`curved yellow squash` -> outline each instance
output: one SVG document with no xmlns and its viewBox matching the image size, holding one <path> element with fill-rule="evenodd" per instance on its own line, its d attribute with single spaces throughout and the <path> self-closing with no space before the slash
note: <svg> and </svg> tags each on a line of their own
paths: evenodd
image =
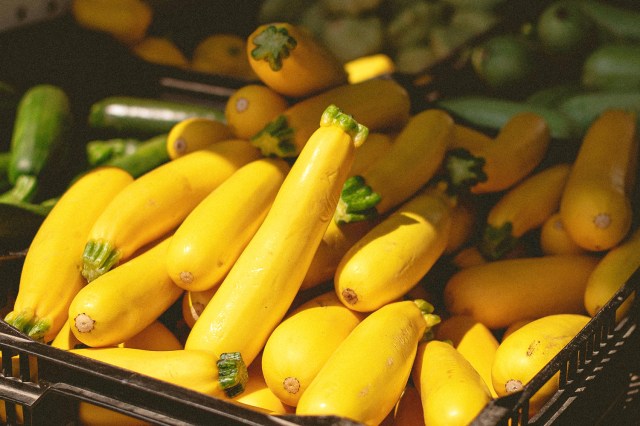
<svg viewBox="0 0 640 426">
<path fill-rule="evenodd" d="M 402 301 L 390 303 L 373 312 L 360 322 L 327 360 L 300 398 L 296 410 L 297 415 L 335 415 L 345 417 L 369 425 L 378 425 L 394 408 L 408 382 L 416 355 L 418 344 L 432 323 L 431 319 L 425 318 L 425 314 L 416 301 Z"/>
<path fill-rule="evenodd" d="M 356 147 L 366 138 L 367 129 L 333 105 L 327 108 L 320 121 L 320 126 L 306 144 L 284 181 L 265 219 L 211 299 L 191 330 L 186 341 L 185 348 L 211 351 L 218 353 L 238 350 L 249 365 L 258 354 L 273 330 L 284 317 L 299 289 L 307 269 L 329 223 L 333 216 L 339 195 L 352 163 Z"/>
<path fill-rule="evenodd" d="M 91 228 L 103 210 L 112 200 L 119 193 L 133 181 L 132 176 L 120 168 L 99 168 L 83 176 L 67 189 L 42 223 L 31 243 L 23 264 L 17 296 L 12 311 L 6 316 L 5 321 L 32 337 L 48 342 L 54 338 L 67 320 L 68 308 L 75 295 L 86 283 L 80 272 L 82 264 L 82 252 Z"/>
</svg>

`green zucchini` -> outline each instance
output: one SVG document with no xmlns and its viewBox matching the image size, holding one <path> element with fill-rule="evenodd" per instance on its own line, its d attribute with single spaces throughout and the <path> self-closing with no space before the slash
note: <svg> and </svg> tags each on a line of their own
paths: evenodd
<svg viewBox="0 0 640 426">
<path fill-rule="evenodd" d="M 541 88 L 529 95 L 525 100 L 527 103 L 549 108 L 554 108 L 569 97 L 580 93 L 584 93 L 585 89 L 580 83 L 574 82 L 562 83 Z"/>
<path fill-rule="evenodd" d="M 10 193 L 0 194 L 0 199 L 18 201 L 31 201 L 37 194 L 38 180 L 46 168 L 51 165 L 53 159 L 66 149 L 67 139 L 70 135 L 73 118 L 69 99 L 66 93 L 59 87 L 48 84 L 41 84 L 29 88 L 22 96 L 18 104 L 10 146 L 11 155 L 7 172 L 8 180 L 13 187 Z"/>
<path fill-rule="evenodd" d="M 617 108 L 635 112 L 638 119 L 638 124 L 640 127 L 640 88 L 639 90 L 623 92 L 619 91 L 601 91 L 578 94 L 568 98 L 558 105 L 558 110 L 565 115 L 568 116 L 585 132 L 596 118 L 607 109 L 613 108 Z"/>
<path fill-rule="evenodd" d="M 581 81 L 586 88 L 600 90 L 640 90 L 640 45 L 627 43 L 623 44 L 619 43 L 614 43 L 601 46 L 590 53 L 583 63 Z"/>
<path fill-rule="evenodd" d="M 140 142 L 137 146 L 135 151 L 126 155 L 116 156 L 105 162 L 101 165 L 108 166 L 113 166 L 121 168 L 127 171 L 135 178 L 170 160 L 166 147 L 167 134 L 162 134 Z"/>
<path fill-rule="evenodd" d="M 224 112 L 221 108 L 166 100 L 128 96 L 112 96 L 100 100 L 91 105 L 88 120 L 89 128 L 111 131 L 123 136 L 135 136 L 142 135 L 153 136 L 169 132 L 174 125 L 183 120 L 190 117 L 203 117 L 224 122 Z"/>
<path fill-rule="evenodd" d="M 558 0 L 553 2 L 546 7 L 539 16 L 535 26 L 537 39 L 544 50 L 553 55 L 576 55 L 592 47 L 595 40 L 594 34 L 595 26 L 594 22 L 576 5 L 562 0 Z"/>
<path fill-rule="evenodd" d="M 11 186 L 8 180 L 7 172 L 9 163 L 11 156 L 11 152 L 0 152 L 0 191 L 4 191 L 8 190 Z"/>
<path fill-rule="evenodd" d="M 136 151 L 141 142 L 141 140 L 133 138 L 112 138 L 114 139 L 100 140 L 92 140 L 86 143 L 85 147 L 87 162 L 89 166 L 98 166 L 114 158 L 129 155 Z"/>
<path fill-rule="evenodd" d="M 579 0 L 574 2 L 589 18 L 595 22 L 596 26 L 610 38 L 634 41 L 640 41 L 640 12 L 630 9 L 607 3 L 601 0 Z"/>
<path fill-rule="evenodd" d="M 556 109 L 529 103 L 500 98 L 471 95 L 439 100 L 436 104 L 456 117 L 474 126 L 498 132 L 514 114 L 525 112 L 533 112 L 545 118 L 549 127 L 551 135 L 554 139 L 567 139 L 574 140 L 582 137 L 582 131 L 573 121 L 570 116 Z"/>
</svg>

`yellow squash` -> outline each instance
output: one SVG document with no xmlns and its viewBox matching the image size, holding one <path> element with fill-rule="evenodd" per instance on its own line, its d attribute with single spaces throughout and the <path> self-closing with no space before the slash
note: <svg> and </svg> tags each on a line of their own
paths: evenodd
<svg viewBox="0 0 640 426">
<path fill-rule="evenodd" d="M 602 251 L 612 248 L 624 238 L 630 230 L 633 215 L 631 196 L 635 184 L 638 161 L 638 140 L 636 113 L 619 110 L 607 110 L 592 123 L 582 141 L 562 196 L 560 207 L 561 218 L 567 232 L 580 247 L 592 251 Z"/>
<path fill-rule="evenodd" d="M 317 119 L 328 105 L 333 104 L 346 111 L 372 132 L 377 132 L 401 128 L 409 119 L 411 104 L 408 93 L 404 87 L 393 80 L 387 79 L 375 79 L 356 84 L 345 84 L 293 103 L 288 109 L 268 123 L 256 134 L 251 139 L 252 143 L 259 148 L 265 156 L 275 155 L 283 157 L 296 157 L 317 128 Z"/>
<path fill-rule="evenodd" d="M 451 224 L 446 247 L 444 252 L 448 255 L 454 254 L 463 248 L 475 238 L 480 215 L 479 205 L 473 197 L 457 197 L 455 205 L 451 208 Z"/>
<path fill-rule="evenodd" d="M 464 148 L 472 152 L 476 150 L 481 149 L 488 144 L 492 142 L 493 139 L 488 135 L 481 131 L 456 122 L 454 129 L 454 136 L 448 149 Z"/>
<path fill-rule="evenodd" d="M 508 190 L 500 198 L 489 210 L 479 246 L 484 256 L 491 260 L 499 259 L 514 248 L 520 238 L 527 233 L 541 227 L 548 218 L 558 210 L 564 187 L 571 169 L 569 164 L 562 163 L 547 167 L 541 171 L 528 176 Z"/>
<path fill-rule="evenodd" d="M 417 284 L 420 279 L 427 273 L 443 253 L 447 243 L 450 226 L 451 203 L 439 190 L 431 188 L 420 193 L 402 205 L 352 246 L 339 263 L 334 278 L 335 291 L 346 306 L 359 312 L 370 312 L 400 297 Z"/>
<path fill-rule="evenodd" d="M 330 221 L 327 229 L 314 255 L 301 285 L 302 290 L 310 289 L 329 280 L 333 279 L 337 268 L 342 258 L 351 247 L 378 223 L 374 218 L 369 220 L 342 224 L 338 225 L 334 220 Z"/>
<path fill-rule="evenodd" d="M 99 168 L 84 175 L 65 191 L 43 222 L 31 243 L 23 264 L 17 295 L 12 311 L 5 317 L 5 321 L 36 340 L 51 341 L 56 335 L 66 321 L 68 308 L 74 296 L 86 283 L 80 272 L 82 264 L 82 252 L 91 228 L 104 208 L 111 202 L 113 198 L 134 180 L 127 172 L 117 168 Z"/>
<path fill-rule="evenodd" d="M 517 320 L 528 318 L 537 318 L 547 315 L 562 313 L 584 313 L 584 293 L 589 275 L 598 263 L 597 257 L 586 255 L 557 255 L 553 256 L 532 257 L 498 260 L 463 269 L 453 274 L 446 283 L 444 290 L 444 299 L 447 310 L 452 314 L 469 315 L 491 329 L 505 328 Z"/>
<path fill-rule="evenodd" d="M 289 105 L 288 101 L 285 97 L 266 86 L 259 84 L 248 84 L 236 90 L 228 99 L 225 105 L 224 115 L 228 126 L 236 138 L 249 139 L 258 133 L 268 123 L 286 110 Z"/>
<path fill-rule="evenodd" d="M 132 348 L 112 347 L 110 348 L 89 348 L 73 349 L 68 352 L 142 374 L 198 392 L 219 398 L 227 398 L 235 396 L 242 392 L 248 379 L 247 367 L 238 353 L 225 353 L 218 355 L 207 351 L 181 350 L 154 351 Z"/>
<path fill-rule="evenodd" d="M 540 250 L 546 255 L 569 254 L 581 254 L 587 252 L 584 248 L 580 247 L 568 234 L 564 225 L 559 211 L 556 211 L 543 223 L 540 229 L 539 240 Z"/>
<path fill-rule="evenodd" d="M 342 304 L 334 292 L 330 291 L 319 295 L 299 307 L 282 321 L 274 330 L 267 341 L 262 354 L 262 370 L 269 389 L 284 403 L 290 406 L 296 406 L 301 396 L 325 362 L 364 317 L 363 315 L 353 311 Z"/>
<path fill-rule="evenodd" d="M 496 352 L 492 372 L 493 387 L 499 396 L 504 396 L 510 393 L 521 390 L 538 372 L 580 332 L 590 319 L 590 316 L 573 314 L 559 314 L 541 317 L 526 324 L 516 330 L 502 341 Z M 548 399 L 557 391 L 559 382 L 558 372 L 529 399 L 529 416 L 535 414 Z"/>
<path fill-rule="evenodd" d="M 374 78 L 391 75 L 395 69 L 395 64 L 392 58 L 385 54 L 381 53 L 377 53 L 375 54 L 360 57 L 348 61 L 344 63 L 344 68 L 347 73 L 349 83 L 356 83 Z"/>
<path fill-rule="evenodd" d="M 418 426 L 425 425 L 421 399 L 420 395 L 417 389 L 413 384 L 409 383 L 406 387 L 394 410 L 392 425 L 395 426 Z"/>
<path fill-rule="evenodd" d="M 165 325 L 161 321 L 157 320 L 152 323 L 135 336 L 116 346 L 150 350 L 174 350 L 183 348 L 181 343 L 172 331 Z M 71 330 L 68 320 L 51 343 L 51 346 L 65 350 L 76 349 L 86 346 L 77 339 Z"/>
<path fill-rule="evenodd" d="M 167 136 L 167 150 L 169 158 L 173 160 L 194 151 L 206 148 L 213 143 L 233 138 L 233 134 L 230 128 L 226 124 L 219 121 L 204 117 L 189 117 L 179 122 L 171 128 Z"/>
<path fill-rule="evenodd" d="M 248 373 L 249 377 L 244 390 L 241 394 L 233 398 L 232 401 L 238 402 L 250 407 L 250 409 L 257 409 L 263 411 L 268 414 L 294 414 L 295 408 L 285 404 L 273 393 L 267 385 L 262 369 L 262 364 L 259 357 L 248 367 Z"/>
<path fill-rule="evenodd" d="M 228 351 L 239 351 L 249 365 L 262 349 L 269 336 L 285 315 L 297 293 L 309 265 L 335 210 L 340 191 L 353 161 L 356 147 L 366 139 L 367 129 L 331 104 L 321 116 L 320 126 L 311 137 L 285 179 L 266 218 L 236 262 L 194 325 L 186 340 L 185 348 L 208 350 L 217 353 Z"/>
<path fill-rule="evenodd" d="M 199 292 L 195 291 L 186 291 L 182 297 L 181 306 L 182 316 L 186 325 L 190 328 L 192 328 L 194 323 L 198 319 L 204 308 L 208 303 L 217 289 L 217 287 L 214 287 L 208 290 Z"/>
<path fill-rule="evenodd" d="M 260 24 L 248 37 L 246 47 L 250 66 L 261 81 L 274 90 L 286 96 L 299 98 L 308 96 L 348 82 L 348 76 L 341 61 L 309 31 L 303 27 L 284 22 Z"/>
<path fill-rule="evenodd" d="M 636 229 L 628 237 L 615 247 L 609 250 L 600 261 L 588 279 L 584 297 L 585 308 L 591 316 L 595 316 L 598 312 L 629 279 L 634 272 L 640 267 L 640 230 Z M 634 293 L 616 310 L 616 317 L 618 321 L 626 315 L 634 299 Z"/>
<path fill-rule="evenodd" d="M 146 36 L 145 38 L 131 46 L 131 51 L 140 58 L 148 62 L 161 65 L 172 66 L 185 69 L 189 66 L 189 62 L 185 55 L 176 44 L 174 41 L 167 37 L 153 36 Z"/>
<path fill-rule="evenodd" d="M 257 78 L 250 65 L 246 53 L 246 39 L 238 34 L 226 32 L 216 32 L 205 37 L 197 43 L 193 50 L 191 60 L 191 68 L 196 71 L 221 76 L 250 81 L 256 80 Z"/>
<path fill-rule="evenodd" d="M 366 143 L 361 146 L 357 149 L 353 164 L 350 173 L 352 175 L 360 175 L 373 164 L 381 158 L 387 155 L 394 142 L 394 137 L 388 134 L 378 132 L 376 133 L 371 133 L 368 135 Z"/>
<path fill-rule="evenodd" d="M 335 216 L 339 223 L 366 219 L 373 214 L 384 214 L 408 199 L 429 182 L 441 166 L 447 148 L 453 136 L 454 121 L 448 113 L 437 109 L 427 109 L 412 116 L 393 141 L 393 145 L 386 154 L 364 171 L 362 175 L 351 176 L 345 185 Z"/>
<path fill-rule="evenodd" d="M 420 339 L 438 320 L 429 313 L 431 306 L 423 300 L 393 302 L 373 312 L 360 322 L 328 359 L 300 398 L 296 410 L 297 415 L 333 415 L 345 417 L 367 425 L 378 425 L 393 410 L 408 382 Z"/>
<path fill-rule="evenodd" d="M 230 140 L 211 144 L 207 149 L 199 150 L 164 164 L 141 176 L 115 197 L 103 210 L 91 228 L 82 257 L 83 262 L 82 273 L 87 280 L 91 281 L 108 271 L 120 262 L 128 259 L 137 250 L 149 243 L 162 237 L 179 225 L 197 204 L 239 168 L 249 162 L 260 158 L 260 154 L 249 142 L 240 140 Z"/>
<path fill-rule="evenodd" d="M 141 40 L 147 35 L 147 31 L 153 20 L 153 10 L 147 1 L 141 0 L 73 0 L 71 9 L 74 19 L 81 26 L 93 30 L 106 32 L 125 44 L 132 44 Z"/>
<path fill-rule="evenodd" d="M 460 192 L 470 191 L 477 194 L 502 191 L 512 186 L 533 171 L 546 155 L 551 138 L 549 128 L 543 117 L 533 113 L 523 112 L 512 116 L 505 124 L 494 139 L 485 139 L 483 144 L 480 139 L 475 139 L 466 146 L 462 146 L 448 150 L 444 165 L 445 175 L 450 185 L 451 189 Z"/>
<path fill-rule="evenodd" d="M 419 344 L 418 351 L 412 373 L 421 398 L 425 425 L 441 426 L 461 426 L 468 425 L 492 399 L 489 388 L 480 375 L 466 358 L 449 343 L 435 340 Z"/>
<path fill-rule="evenodd" d="M 477 321 L 470 316 L 462 315 L 455 315 L 447 318 L 437 325 L 435 337 L 439 340 L 446 341 L 450 341 L 460 354 L 469 362 L 482 378 L 491 392 L 492 397 L 498 396 L 493 389 L 491 375 L 491 370 L 495 353 L 499 344 L 498 340 L 491 331 L 483 324 Z"/>
<path fill-rule="evenodd" d="M 202 200 L 189 214 L 175 231 L 168 248 L 165 263 L 168 274 L 177 286 L 190 291 L 205 291 L 220 284 L 257 230 L 267 214 L 280 187 L 290 168 L 285 161 L 277 158 L 269 159 L 265 158 L 253 161 L 240 168 Z"/>
<path fill-rule="evenodd" d="M 166 271 L 163 264 L 171 236 L 143 253 L 111 270 L 85 286 L 75 296 L 68 309 L 68 320 L 72 331 L 78 340 L 90 347 L 112 346 L 128 340 L 146 328 L 174 303 L 182 295 L 183 290 L 175 285 Z"/>
</svg>

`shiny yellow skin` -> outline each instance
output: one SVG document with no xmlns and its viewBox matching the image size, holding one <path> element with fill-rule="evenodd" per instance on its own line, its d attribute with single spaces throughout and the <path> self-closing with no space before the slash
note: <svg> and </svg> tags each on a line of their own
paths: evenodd
<svg viewBox="0 0 640 426">
<path fill-rule="evenodd" d="M 182 68 L 188 68 L 189 62 L 184 54 L 173 41 L 166 37 L 148 36 L 131 46 L 131 51 L 136 55 L 144 60 L 155 64 L 171 66 Z"/>
<path fill-rule="evenodd" d="M 500 329 L 524 318 L 537 318 L 547 315 L 562 313 L 584 313 L 584 293 L 588 277 L 598 263 L 598 257 L 587 255 L 556 255 L 550 256 L 503 259 L 465 268 L 454 273 L 445 284 L 444 293 L 444 300 L 447 311 L 453 314 L 463 314 L 471 316 L 491 329 Z"/>
<path fill-rule="evenodd" d="M 250 66 L 262 82 L 284 96 L 302 98 L 344 84 L 348 84 L 348 76 L 341 61 L 327 48 L 307 30 L 303 27 L 284 22 L 260 24 L 247 38 L 246 51 Z M 289 55 L 282 58 L 282 68 L 273 71 L 268 61 L 254 58 L 251 53 L 256 47 L 253 40 L 271 25 L 280 30 L 285 29 L 289 36 L 296 40 L 296 46 L 291 50 Z M 338 103 L 339 108 L 348 108 Z"/>
<path fill-rule="evenodd" d="M 346 62 L 343 64 L 348 76 L 348 82 L 352 84 L 370 79 L 392 74 L 395 69 L 395 64 L 391 58 L 388 55 L 381 53 L 360 57 Z"/>
<path fill-rule="evenodd" d="M 182 295 L 183 290 L 175 285 L 167 273 L 166 269 L 162 267 L 171 238 L 169 237 L 143 253 L 109 271 L 89 283 L 77 293 L 68 309 L 68 319 L 70 328 L 77 339 L 84 344 L 91 347 L 115 346 L 130 339 L 152 323 Z M 95 321 L 86 328 L 78 328 L 78 320 Z"/>
<path fill-rule="evenodd" d="M 245 139 L 249 139 L 261 130 L 268 123 L 286 110 L 289 106 L 289 101 L 282 95 L 267 86 L 260 84 L 248 84 L 237 89 L 227 100 L 224 113 L 227 124 L 235 137 Z"/>
<path fill-rule="evenodd" d="M 198 42 L 193 51 L 191 62 L 191 69 L 199 72 L 248 80 L 256 80 L 257 78 L 250 65 L 246 53 L 246 40 L 242 37 L 236 34 L 228 33 L 214 33 L 204 38 Z"/>
<path fill-rule="evenodd" d="M 295 411 L 294 407 L 289 406 L 283 403 L 268 387 L 262 371 L 262 364 L 258 358 L 248 367 L 249 379 L 244 390 L 241 394 L 233 398 L 232 401 L 239 402 L 253 408 L 261 410 L 268 414 L 272 414 L 276 415 L 283 414 L 291 414 Z"/>
<path fill-rule="evenodd" d="M 392 146 L 386 154 L 373 164 L 361 175 L 370 187 L 381 196 L 381 200 L 375 207 L 379 214 L 384 214 L 410 198 L 431 179 L 440 168 L 447 148 L 451 142 L 453 135 L 454 122 L 451 116 L 443 110 L 435 109 L 427 109 L 411 116 L 394 139 Z"/>
<path fill-rule="evenodd" d="M 214 287 L 208 290 L 199 292 L 191 291 L 185 291 L 182 300 L 181 307 L 183 319 L 188 327 L 192 328 L 195 323 L 217 289 L 217 287 Z"/>
<path fill-rule="evenodd" d="M 582 254 L 588 251 L 581 247 L 568 235 L 558 210 L 546 219 L 540 229 L 539 242 L 540 248 L 543 253 L 547 255 L 568 254 Z"/>
<path fill-rule="evenodd" d="M 519 390 L 525 385 L 574 337 L 580 332 L 590 319 L 588 315 L 568 314 L 556 314 L 542 317 L 532 321 L 516 330 L 502 341 L 496 352 L 492 372 L 492 378 L 493 386 L 499 396 L 505 396 L 511 391 Z M 529 399 L 529 415 L 535 414 L 550 397 L 558 390 L 559 372 Z"/>
<path fill-rule="evenodd" d="M 172 127 L 167 136 L 167 150 L 170 159 L 174 160 L 182 156 L 200 149 L 204 149 L 213 143 L 234 138 L 230 128 L 224 123 L 209 118 L 201 117 L 191 117 L 183 120 Z"/>
<path fill-rule="evenodd" d="M 142 374 L 195 391 L 222 399 L 227 398 L 218 381 L 217 354 L 208 351 L 182 350 L 155 351 L 131 348 L 114 347 L 106 348 L 91 348 L 73 349 L 69 352 Z"/>
<path fill-rule="evenodd" d="M 528 176 L 508 190 L 489 210 L 486 221 L 486 225 L 495 228 L 500 228 L 507 223 L 511 223 L 511 236 L 517 238 L 521 237 L 526 233 L 540 227 L 550 215 L 558 210 L 563 190 L 571 169 L 569 164 L 563 163 L 550 166 L 534 174 Z"/>
<path fill-rule="evenodd" d="M 151 350 L 170 350 L 183 349 L 182 345 L 178 339 L 168 327 L 158 320 L 152 323 L 140 332 L 125 342 L 119 344 L 116 346 Z M 64 350 L 68 350 L 82 347 L 83 344 L 77 339 L 71 330 L 69 322 L 65 322 L 63 327 L 51 343 L 51 346 Z"/>
<path fill-rule="evenodd" d="M 355 84 L 344 84 L 293 103 L 281 114 L 286 118 L 288 127 L 293 130 L 292 141 L 295 147 L 293 156 L 297 155 L 317 128 L 317 119 L 329 104 L 334 104 L 343 110 L 347 111 L 371 132 L 378 132 L 401 128 L 409 120 L 411 104 L 409 95 L 405 88 L 393 80 L 387 79 L 374 79 Z"/>
<path fill-rule="evenodd" d="M 490 329 L 470 316 L 462 315 L 455 315 L 443 320 L 436 328 L 436 339 L 444 341 L 450 341 L 460 354 L 469 362 L 482 378 L 489 389 L 492 397 L 497 397 L 492 385 L 491 370 L 494 358 L 499 342 Z"/>
<path fill-rule="evenodd" d="M 300 398 L 320 369 L 335 350 L 362 320 L 364 316 L 344 306 L 332 290 L 318 296 L 303 304 L 288 316 L 274 329 L 265 345 L 262 356 L 262 371 L 268 387 L 282 402 L 290 406 L 296 406 Z"/>
<path fill-rule="evenodd" d="M 403 204 L 389 216 L 384 219 L 350 248 L 339 263 L 334 278 L 335 292 L 343 303 L 351 309 L 362 312 L 370 312 L 400 297 L 417 284 L 444 252 L 448 239 L 448 235 L 451 224 L 451 202 L 437 190 L 432 188 L 418 194 Z"/>
<path fill-rule="evenodd" d="M 444 426 L 468 425 L 492 399 L 489 388 L 480 375 L 466 358 L 449 343 L 437 340 L 433 340 L 419 345 L 412 374 L 417 382 L 422 403 L 425 425 Z"/>
<path fill-rule="evenodd" d="M 583 139 L 579 149 L 561 199 L 560 212 L 566 231 L 579 246 L 591 251 L 602 251 L 612 248 L 626 236 L 631 227 L 633 215 L 631 196 L 634 186 L 638 161 L 638 138 L 636 114 L 620 110 L 608 110 L 603 113 L 592 123 Z M 610 148 L 615 143 L 615 149 Z"/>
<path fill-rule="evenodd" d="M 591 316 L 595 316 L 604 305 L 611 300 L 616 291 L 621 288 L 640 265 L 640 230 L 635 229 L 629 236 L 615 247 L 609 250 L 600 261 L 588 279 L 584 297 L 585 308 Z M 616 320 L 621 320 L 628 312 L 634 299 L 633 293 L 621 305 L 616 311 Z"/>
<path fill-rule="evenodd" d="M 419 343 L 427 327 L 427 323 L 416 303 L 412 301 L 401 301 L 388 304 L 368 315 L 349 335 L 325 363 L 299 400 L 295 414 L 304 415 L 333 415 L 342 416 L 369 425 L 378 425 L 392 411 L 400 397 L 409 379 Z"/>
<path fill-rule="evenodd" d="M 264 221 L 233 266 L 191 330 L 185 344 L 185 348 L 207 350 L 217 353 L 232 351 L 240 352 L 248 366 L 262 349 L 269 336 L 285 315 L 298 291 L 307 269 L 335 211 L 341 189 L 348 175 L 355 153 L 356 146 L 363 142 L 360 137 L 351 135 L 338 126 L 321 122 L 296 160 L 284 181 Z"/>
<path fill-rule="evenodd" d="M 165 261 L 167 273 L 178 287 L 191 291 L 205 291 L 220 284 L 264 220 L 289 170 L 289 166 L 284 160 L 277 158 L 263 158 L 251 162 L 240 168 L 205 197 L 189 214 L 178 227 L 171 240 Z"/>
<path fill-rule="evenodd" d="M 120 254 L 120 261 L 127 260 L 137 249 L 163 236 L 180 224 L 197 204 L 238 169 L 247 163 L 262 157 L 259 152 L 247 141 L 230 140 L 212 144 L 207 149 L 199 150 L 164 164 L 139 177 L 107 205 L 94 223 L 87 240 L 111 244 Z"/>
<path fill-rule="evenodd" d="M 91 30 L 107 32 L 121 42 L 130 45 L 142 40 L 146 35 L 153 18 L 153 10 L 147 2 L 142 0 L 73 0 L 71 11 L 77 24 Z"/>
<path fill-rule="evenodd" d="M 479 194 L 502 191 L 509 188 L 531 173 L 542 160 L 546 154 L 551 140 L 549 127 L 543 117 L 533 113 L 525 112 L 514 115 L 508 120 L 491 143 L 484 144 L 481 149 L 471 153 L 478 157 L 484 158 L 485 164 L 483 169 L 487 176 L 487 180 L 473 185 L 470 189 L 472 193 Z"/>
<path fill-rule="evenodd" d="M 109 204 L 116 195 L 133 182 L 132 176 L 120 168 L 99 168 L 84 175 L 66 190 L 42 223 L 31 243 L 23 264 L 17 295 L 12 311 L 5 317 L 8 322 L 20 314 L 34 321 L 43 321 L 49 324 L 48 330 L 44 333 L 43 339 L 46 343 L 53 339 L 66 321 L 68 308 L 74 296 L 86 283 L 80 272 L 82 261 L 82 252 L 91 228 L 104 208 Z"/>
</svg>

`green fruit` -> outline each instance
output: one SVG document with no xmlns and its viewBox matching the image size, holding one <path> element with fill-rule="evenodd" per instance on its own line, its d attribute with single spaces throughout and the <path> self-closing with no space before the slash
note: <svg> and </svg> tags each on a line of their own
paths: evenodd
<svg viewBox="0 0 640 426">
<path fill-rule="evenodd" d="M 489 86 L 494 89 L 512 89 L 527 83 L 535 73 L 535 60 L 534 51 L 527 41 L 515 35 L 507 34 L 492 37 L 483 43 L 473 48 L 471 55 L 471 63 L 476 74 Z"/>
<path fill-rule="evenodd" d="M 541 14 L 538 19 L 536 27 L 537 37 L 543 49 L 547 52 L 553 54 L 571 54 L 583 51 L 592 44 L 595 26 L 592 20 L 576 5 L 562 1 L 558 1 L 549 5 Z"/>
</svg>

